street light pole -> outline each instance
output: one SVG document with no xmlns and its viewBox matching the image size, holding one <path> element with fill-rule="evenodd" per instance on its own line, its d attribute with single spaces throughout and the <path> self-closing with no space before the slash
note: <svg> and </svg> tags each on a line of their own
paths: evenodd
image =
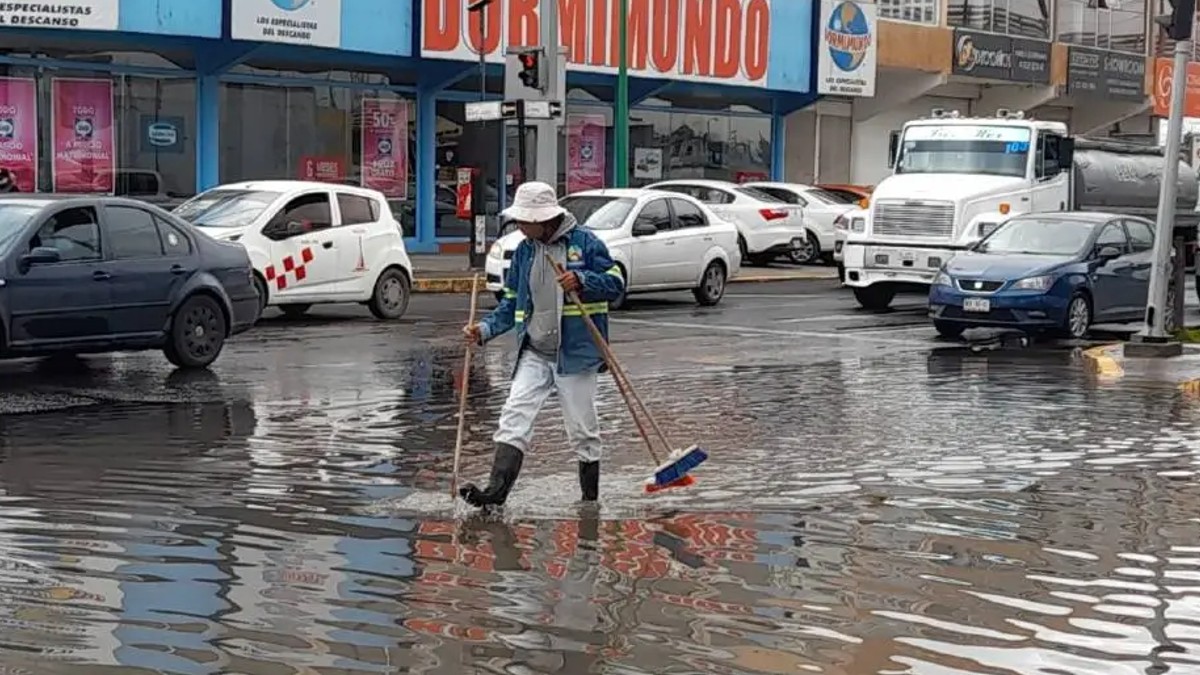
<svg viewBox="0 0 1200 675">
<path fill-rule="evenodd" d="M 1171 281 L 1169 273 L 1172 249 L 1176 203 L 1176 196 L 1183 113 L 1187 83 L 1187 67 L 1191 50 L 1191 42 L 1187 40 L 1177 40 L 1174 45 L 1172 88 L 1160 189 L 1153 254 L 1153 265 L 1151 273 L 1144 327 L 1137 337 L 1144 343 L 1164 343 L 1170 340 L 1166 327 L 1168 291 Z"/>
<path fill-rule="evenodd" d="M 619 53 L 614 122 L 614 151 L 615 175 L 614 186 L 618 188 L 628 187 L 629 161 L 629 111 L 627 30 L 628 26 L 628 0 L 616 0 L 619 4 L 618 21 L 618 47 Z"/>
</svg>

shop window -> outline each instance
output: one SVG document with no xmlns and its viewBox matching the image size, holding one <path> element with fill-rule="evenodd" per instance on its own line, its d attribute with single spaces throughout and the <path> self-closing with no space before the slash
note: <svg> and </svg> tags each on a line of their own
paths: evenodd
<svg viewBox="0 0 1200 675">
<path fill-rule="evenodd" d="M 939 20 L 940 1 L 936 0 L 878 0 L 878 14 L 880 18 L 928 24 L 937 24 Z"/>
<path fill-rule="evenodd" d="M 1142 54 L 1146 50 L 1145 25 L 1147 6 L 1145 0 L 1134 0 L 1130 2 L 1115 0 L 1058 0 L 1057 35 L 1059 41 L 1086 46 Z"/>
<path fill-rule="evenodd" d="M 444 238 L 463 238 L 471 236 L 471 222 L 456 215 L 456 189 L 458 168 L 469 168 L 483 171 L 487 189 L 482 197 L 485 210 L 499 211 L 501 186 L 499 179 L 502 151 L 500 143 L 502 136 L 497 122 L 469 123 L 465 121 L 465 106 L 463 102 L 439 101 L 437 105 L 437 124 L 435 188 L 435 235 Z M 520 182 L 515 176 L 518 164 L 515 158 L 507 162 L 505 183 L 513 186 Z M 414 218 L 412 205 L 407 205 L 409 219 Z M 489 236 L 497 234 L 493 230 Z"/>
<path fill-rule="evenodd" d="M 631 115 L 630 128 L 630 185 L 642 186 L 662 180 L 697 178 L 743 182 L 747 180 L 764 180 L 770 176 L 771 138 L 770 120 L 767 116 L 670 112 L 659 109 L 635 109 Z"/>
<path fill-rule="evenodd" d="M 115 96 L 117 107 L 117 170 L 114 183 L 116 194 L 131 197 L 166 206 L 177 204 L 196 192 L 196 140 L 197 129 L 195 80 L 123 76 L 115 79 Z"/>
<path fill-rule="evenodd" d="M 1045 39 L 1049 37 L 1050 10 L 1051 4 L 1050 0 L 951 0 L 948 6 L 948 25 L 1005 34 Z"/>
</svg>

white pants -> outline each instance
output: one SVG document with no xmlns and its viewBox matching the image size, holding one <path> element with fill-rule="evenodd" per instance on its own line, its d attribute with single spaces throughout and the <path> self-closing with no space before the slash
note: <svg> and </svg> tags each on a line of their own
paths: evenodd
<svg viewBox="0 0 1200 675">
<path fill-rule="evenodd" d="M 524 452 L 528 452 L 537 415 L 552 391 L 557 390 L 568 439 L 579 460 L 589 462 L 601 460 L 602 445 L 595 403 L 598 379 L 597 372 L 568 375 L 557 375 L 555 363 L 527 350 L 520 357 L 507 399 L 500 416 L 498 429 L 494 435 L 494 442 L 513 446 Z"/>
</svg>

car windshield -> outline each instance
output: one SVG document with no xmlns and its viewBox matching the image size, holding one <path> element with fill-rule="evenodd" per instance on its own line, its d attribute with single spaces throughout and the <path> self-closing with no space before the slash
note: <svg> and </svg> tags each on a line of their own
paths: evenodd
<svg viewBox="0 0 1200 675">
<path fill-rule="evenodd" d="M 41 210 L 40 206 L 29 204 L 0 204 L 0 253 L 7 252 L 11 247 L 14 241 L 18 240 L 24 230 L 24 225 L 37 213 Z"/>
<path fill-rule="evenodd" d="M 993 254 L 1018 254 L 1068 256 L 1077 254 L 1083 250 L 1094 228 L 1094 224 L 1088 221 L 1056 218 L 1019 218 L 1008 221 L 974 247 L 977 252 Z"/>
<path fill-rule="evenodd" d="M 620 228 L 636 201 L 631 198 L 623 198 L 595 195 L 586 196 L 569 196 L 562 199 L 559 204 L 573 215 L 582 226 L 592 230 L 607 230 Z"/>
<path fill-rule="evenodd" d="M 923 125 L 909 127 L 904 134 L 896 167 L 896 174 L 947 173 L 982 174 L 1025 177 L 1030 144 L 1030 130 L 1026 128 L 991 125 L 948 125 L 942 126 Z"/>
<path fill-rule="evenodd" d="M 205 192 L 180 205 L 173 210 L 174 214 L 198 226 L 205 227 L 230 228 L 245 227 L 252 223 L 279 197 L 280 193 L 267 191 L 217 189 Z"/>
<path fill-rule="evenodd" d="M 758 188 L 744 186 L 735 188 L 735 191 L 763 202 L 772 203 L 787 203 L 785 200 Z"/>
</svg>

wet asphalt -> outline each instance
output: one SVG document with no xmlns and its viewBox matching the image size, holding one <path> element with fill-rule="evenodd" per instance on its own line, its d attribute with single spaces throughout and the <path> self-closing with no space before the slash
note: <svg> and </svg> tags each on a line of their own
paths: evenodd
<svg viewBox="0 0 1200 675">
<path fill-rule="evenodd" d="M 359 307 L 316 308 L 302 320 L 271 316 L 229 344 L 211 372 L 174 373 L 157 353 L 0 363 L 0 673 L 800 673 L 891 673 L 1200 673 L 1200 489 L 1200 403 L 1163 377 L 1099 378 L 1086 367 L 1078 345 L 980 342 L 976 347 L 934 339 L 920 296 L 902 297 L 890 314 L 867 314 L 830 281 L 735 285 L 720 307 L 700 310 L 685 293 L 639 298 L 613 318 L 613 345 L 648 406 L 677 445 L 699 442 L 713 455 L 689 490 L 647 497 L 639 491 L 650 464 L 611 383 L 601 385 L 601 413 L 607 446 L 600 512 L 578 507 L 574 468 L 553 402 L 542 416 L 534 449 L 503 518 L 474 519 L 447 497 L 462 353 L 458 333 L 467 311 L 466 296 L 416 295 L 404 321 L 380 324 Z M 473 364 L 464 474 L 475 478 L 488 470 L 491 426 L 505 393 L 512 356 L 503 338 L 480 353 Z"/>
</svg>

